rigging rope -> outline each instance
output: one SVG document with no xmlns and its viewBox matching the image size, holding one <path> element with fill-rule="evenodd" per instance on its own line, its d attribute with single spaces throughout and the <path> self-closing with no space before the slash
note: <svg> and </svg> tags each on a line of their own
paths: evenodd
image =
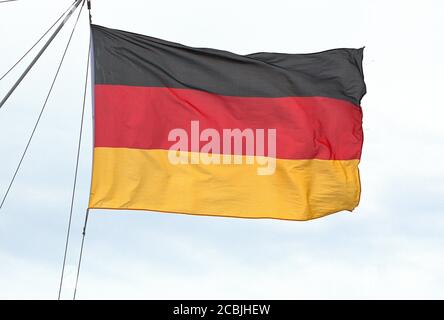
<svg viewBox="0 0 444 320">
<path fill-rule="evenodd" d="M 7 72 L 0 78 L 0 82 L 2 80 L 16 67 L 35 47 L 49 32 L 66 14 L 70 9 L 72 6 L 71 4 L 66 11 L 49 27 L 46 31 L 32 46 Z"/>
<path fill-rule="evenodd" d="M 91 37 L 90 37 L 86 70 L 85 83 L 84 88 L 83 99 L 83 103 L 81 117 L 79 133 L 77 153 L 75 169 L 73 184 L 72 193 L 68 226 L 65 244 L 65 248 L 61 276 L 58 295 L 58 299 L 60 300 L 61 293 L 64 275 L 67 253 L 68 249 L 71 226 L 73 213 L 74 202 L 75 198 L 79 163 L 81 146 L 84 120 L 85 108 L 86 99 L 88 82 L 89 70 L 90 57 L 91 49 Z M 84 226 L 83 236 L 81 250 L 81 255 L 83 250 L 83 244 L 85 235 L 85 231 L 86 225 Z M 77 278 L 78 280 L 78 273 Z M 77 285 L 77 279 L 76 282 Z M 87 214 L 88 214 L 88 209 Z"/>
<path fill-rule="evenodd" d="M 5 194 L 0 205 L 0 209 L 2 208 L 8 195 L 23 161 L 27 152 L 40 121 L 44 112 L 48 101 L 53 89 L 55 83 L 62 65 L 71 41 L 82 11 L 85 1 L 84 0 L 72 30 L 68 41 L 65 48 L 61 59 L 49 90 L 36 122 L 20 160 L 14 174 L 12 178 Z"/>
<path fill-rule="evenodd" d="M 78 263 L 77 267 L 77 271 L 75 284 L 74 291 L 73 300 L 75 300 L 77 291 L 79 277 L 81 264 L 82 260 L 84 244 L 85 240 L 87 223 L 88 222 L 89 212 L 90 209 L 87 209 L 85 219 L 82 235 L 82 238 L 80 251 Z"/>
</svg>

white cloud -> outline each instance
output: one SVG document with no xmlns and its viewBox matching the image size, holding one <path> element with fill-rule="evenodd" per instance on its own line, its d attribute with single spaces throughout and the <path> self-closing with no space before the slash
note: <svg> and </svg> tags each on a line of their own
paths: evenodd
<svg viewBox="0 0 444 320">
<path fill-rule="evenodd" d="M 444 5 L 439 1 L 295 1 L 277 0 L 272 3 L 261 1 L 178 1 L 150 4 L 145 1 L 97 1 L 93 3 L 93 18 L 95 23 L 145 34 L 195 46 L 213 47 L 243 53 L 259 51 L 308 52 L 337 47 L 358 47 L 366 45 L 364 67 L 368 93 L 363 102 L 365 138 L 361 170 L 363 190 L 361 204 L 354 213 L 342 213 L 310 222 L 258 221 L 135 212 L 92 211 L 89 225 L 78 298 L 434 298 L 444 298 L 443 253 L 444 167 L 441 160 L 444 156 L 444 107 L 441 95 L 444 47 L 441 40 L 444 21 Z M 0 214 L 0 298 L 56 298 L 62 259 L 82 94 L 83 76 L 88 40 L 87 19 L 85 15 L 39 129 L 8 201 Z M 67 28 L 0 113 L 0 196 L 4 191 L 44 98 L 68 33 Z M 7 69 L 70 2 L 42 0 L 3 5 L 0 11 L 0 34 L 2 49 L 0 72 Z M 89 185 L 91 139 L 86 138 L 82 151 L 79 193 L 76 204 L 64 297 L 70 298 Z M 6 92 L 14 77 L 0 83 L 0 95 Z M 91 122 L 86 122 L 85 138 L 91 136 Z"/>
</svg>

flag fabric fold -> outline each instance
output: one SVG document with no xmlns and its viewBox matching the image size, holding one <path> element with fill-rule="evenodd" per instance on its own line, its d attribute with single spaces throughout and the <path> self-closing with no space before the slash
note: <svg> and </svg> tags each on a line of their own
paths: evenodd
<svg viewBox="0 0 444 320">
<path fill-rule="evenodd" d="M 363 141 L 361 100 L 366 91 L 362 68 L 363 49 L 336 49 L 310 54 L 261 53 L 241 55 L 214 49 L 194 48 L 138 34 L 92 25 L 94 56 L 94 155 L 92 185 L 89 208 L 144 210 L 230 217 L 308 220 L 344 210 L 353 210 L 359 203 L 360 193 L 359 164 Z"/>
</svg>

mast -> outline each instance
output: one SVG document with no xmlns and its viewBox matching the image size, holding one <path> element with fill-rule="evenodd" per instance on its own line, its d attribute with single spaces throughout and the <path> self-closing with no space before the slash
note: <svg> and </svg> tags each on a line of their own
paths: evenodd
<svg viewBox="0 0 444 320">
<path fill-rule="evenodd" d="M 0 110 L 11 95 L 19 85 L 29 72 L 37 61 L 39 60 L 40 56 L 44 53 L 47 48 L 63 27 L 69 19 L 80 4 L 83 0 L 76 0 L 72 5 L 70 10 L 65 18 L 60 24 L 36 56 L 22 74 L 16 82 L 1 101 L 0 104 Z"/>
</svg>

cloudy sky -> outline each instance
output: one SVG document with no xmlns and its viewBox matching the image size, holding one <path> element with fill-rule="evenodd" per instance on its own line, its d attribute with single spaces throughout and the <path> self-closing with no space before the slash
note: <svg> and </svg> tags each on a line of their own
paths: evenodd
<svg viewBox="0 0 444 320">
<path fill-rule="evenodd" d="M 361 205 L 352 213 L 344 212 L 310 222 L 230 219 L 131 211 L 91 211 L 78 292 L 79 299 L 136 298 L 160 299 L 267 298 L 444 298 L 444 104 L 442 98 L 444 66 L 444 5 L 442 1 L 345 1 L 244 0 L 206 1 L 202 0 L 140 1 L 93 0 L 93 23 L 131 31 L 193 46 L 218 48 L 244 54 L 260 51 L 306 53 L 339 47 L 365 47 L 364 69 L 368 92 L 363 100 L 365 140 L 361 165 L 362 193 Z M 68 217 L 89 36 L 86 10 L 82 16 L 59 78 L 31 147 L 7 201 L 0 213 L 0 299 L 20 298 L 57 299 Z M 73 24 L 73 18 L 0 112 L 0 196 L 4 193 L 41 107 Z M 15 61 L 70 4 L 71 0 L 21 0 L 0 5 L 0 74 L 7 70 Z M 88 103 L 80 165 L 79 192 L 76 198 L 63 298 L 71 298 L 90 181 L 92 140 L 90 103 Z M 0 97 L 4 94 L 26 65 L 22 66 L 0 83 Z"/>
</svg>

